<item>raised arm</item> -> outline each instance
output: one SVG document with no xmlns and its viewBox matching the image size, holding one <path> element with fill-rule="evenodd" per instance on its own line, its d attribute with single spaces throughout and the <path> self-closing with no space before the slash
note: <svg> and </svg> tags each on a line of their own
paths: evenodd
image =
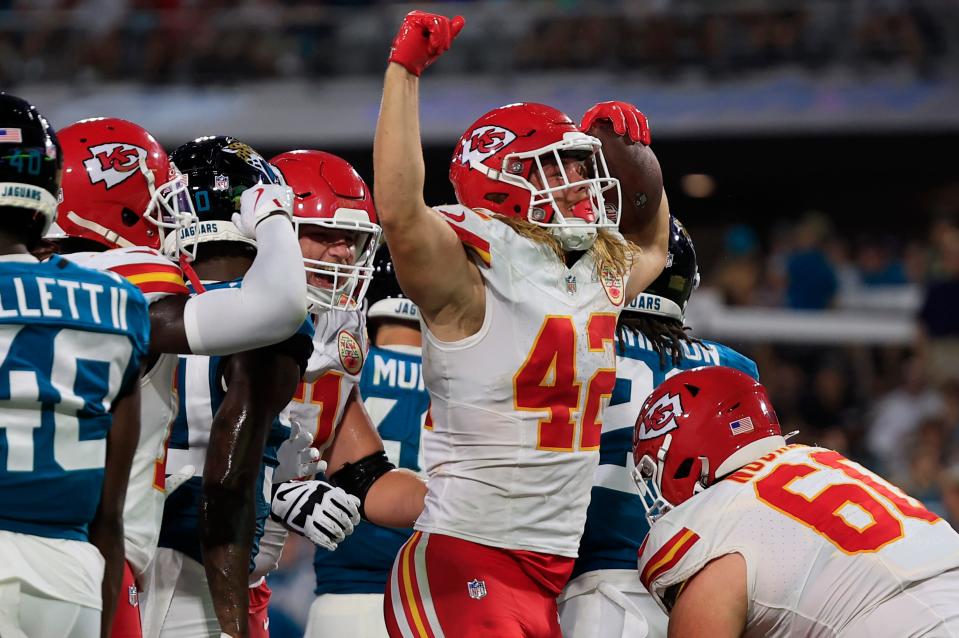
<svg viewBox="0 0 959 638">
<path fill-rule="evenodd" d="M 658 160 L 650 147 L 651 133 L 647 117 L 632 104 L 615 101 L 599 103 L 587 110 L 580 124 L 580 129 L 600 139 L 603 144 L 603 151 L 611 175 L 620 181 L 623 199 L 620 232 L 641 249 L 634 260 L 627 286 L 627 299 L 631 299 L 644 290 L 664 269 L 668 249 L 669 207 L 662 185 L 662 175 Z"/>
<path fill-rule="evenodd" d="M 418 114 L 419 76 L 423 69 L 446 50 L 463 25 L 463 18 L 449 18 L 415 11 L 407 15 L 394 42 L 384 82 L 384 91 L 374 142 L 374 191 L 380 223 L 391 252 L 398 278 L 404 291 L 418 306 L 428 322 L 443 321 L 442 312 L 456 311 L 475 297 L 475 287 L 481 284 L 479 273 L 466 254 L 456 235 L 443 219 L 426 205 L 423 198 L 424 170 Z"/>
</svg>

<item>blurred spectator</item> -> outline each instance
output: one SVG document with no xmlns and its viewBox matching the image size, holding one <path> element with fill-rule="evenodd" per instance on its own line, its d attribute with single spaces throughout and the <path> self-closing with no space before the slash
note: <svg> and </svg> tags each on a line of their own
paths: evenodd
<svg viewBox="0 0 959 638">
<path fill-rule="evenodd" d="M 922 363 L 918 357 L 910 357 L 902 367 L 902 378 L 900 386 L 873 403 L 871 410 L 872 414 L 867 437 L 867 446 L 878 462 L 880 473 L 892 476 L 901 476 L 905 474 L 908 461 L 903 447 L 911 440 L 921 424 L 925 421 L 941 414 L 945 405 L 940 394 L 927 385 L 925 373 Z"/>
<path fill-rule="evenodd" d="M 938 246 L 941 261 L 939 276 L 927 288 L 919 315 L 921 331 L 919 341 L 921 352 L 933 381 L 937 383 L 959 379 L 959 227 L 949 224 L 939 225 L 933 239 Z"/>
<path fill-rule="evenodd" d="M 725 232 L 723 252 L 719 262 L 710 277 L 711 282 L 720 289 L 726 304 L 745 306 L 757 304 L 755 293 L 762 277 L 762 265 L 760 260 L 758 236 L 753 228 L 745 224 L 737 224 Z"/>
<path fill-rule="evenodd" d="M 786 282 L 786 305 L 794 309 L 809 310 L 821 310 L 830 307 L 838 289 L 838 279 L 834 268 L 827 257 L 825 250 L 825 242 L 831 231 L 831 226 L 827 216 L 817 211 L 810 211 L 804 215 L 795 230 L 795 246 L 784 258 L 783 271 Z"/>
</svg>

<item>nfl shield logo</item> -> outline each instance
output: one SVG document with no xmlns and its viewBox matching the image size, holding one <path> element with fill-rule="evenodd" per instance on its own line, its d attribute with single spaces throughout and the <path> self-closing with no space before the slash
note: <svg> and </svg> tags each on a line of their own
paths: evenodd
<svg viewBox="0 0 959 638">
<path fill-rule="evenodd" d="M 138 593 L 136 585 L 130 585 L 128 588 L 128 601 L 131 607 L 138 607 Z"/>
<path fill-rule="evenodd" d="M 485 582 L 475 579 L 467 583 L 469 596 L 474 599 L 479 600 L 483 598 L 488 594 L 486 589 Z"/>
<path fill-rule="evenodd" d="M 575 295 L 577 291 L 577 283 L 575 275 L 567 275 L 565 279 L 566 287 L 566 292 L 571 295 Z"/>
<path fill-rule="evenodd" d="M 229 177 L 225 175 L 214 175 L 214 181 L 213 190 L 219 191 L 222 190 L 227 190 L 229 187 Z"/>
</svg>

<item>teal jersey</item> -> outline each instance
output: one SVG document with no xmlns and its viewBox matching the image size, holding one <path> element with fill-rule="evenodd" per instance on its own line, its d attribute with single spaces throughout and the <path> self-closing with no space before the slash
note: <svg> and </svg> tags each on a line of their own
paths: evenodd
<svg viewBox="0 0 959 638">
<path fill-rule="evenodd" d="M 177 415 L 172 425 L 167 455 L 166 470 L 172 474 L 187 465 L 194 465 L 195 474 L 168 497 L 165 503 L 158 546 L 178 550 L 199 562 L 203 562 L 199 534 L 199 510 L 202 498 L 202 478 L 213 418 L 225 398 L 227 389 L 223 378 L 222 367 L 225 356 L 185 355 L 179 357 L 175 380 L 179 405 Z M 256 524 L 250 566 L 252 571 L 253 562 L 270 508 L 270 495 L 266 493 L 266 468 L 273 468 L 277 465 L 276 452 L 280 444 L 289 437 L 290 427 L 277 416 L 271 426 L 256 486 Z M 296 332 L 312 344 L 313 330 L 312 321 L 308 317 Z M 240 286 L 241 280 L 204 284 L 207 290 Z"/>
<path fill-rule="evenodd" d="M 420 438 L 429 400 L 422 378 L 420 355 L 373 347 L 369 351 L 361 376 L 360 392 L 369 413 L 379 432 L 390 460 L 399 466 L 418 472 L 422 469 L 419 460 Z M 383 593 L 396 554 L 412 533 L 413 529 L 390 529 L 364 521 L 332 553 L 319 548 L 315 553 L 316 594 L 339 593 Z"/>
<path fill-rule="evenodd" d="M 101 497 L 108 436 L 112 423 L 111 408 L 116 397 L 136 384 L 141 358 L 147 354 L 149 335 L 148 304 L 140 291 L 117 275 L 85 269 L 57 256 L 45 262 L 0 258 L 0 530 L 60 539 L 88 540 L 88 525 L 94 517 Z"/>
<path fill-rule="evenodd" d="M 681 371 L 703 366 L 726 366 L 738 369 L 758 380 L 758 368 L 752 360 L 721 344 L 708 341 L 683 345 L 681 363 L 675 367 L 667 355 L 665 365 L 661 365 L 659 356 L 642 334 L 627 331 L 623 342 L 617 342 L 617 377 L 609 406 L 604 413 L 600 450 L 600 464 L 596 470 L 585 528 L 573 574 L 574 578 L 582 573 L 602 569 L 636 569 L 638 550 L 649 529 L 643 506 L 630 474 L 632 466 L 632 440 L 634 425 L 643 403 L 652 390 L 668 378 Z"/>
</svg>

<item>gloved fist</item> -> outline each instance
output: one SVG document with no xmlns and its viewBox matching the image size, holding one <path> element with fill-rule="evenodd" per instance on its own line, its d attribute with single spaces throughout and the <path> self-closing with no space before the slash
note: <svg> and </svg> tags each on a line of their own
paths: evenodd
<svg viewBox="0 0 959 638">
<path fill-rule="evenodd" d="M 651 131 L 646 116 L 635 106 L 626 102 L 614 101 L 608 101 L 596 104 L 585 112 L 579 127 L 581 131 L 588 132 L 597 121 L 604 120 L 611 122 L 614 131 L 617 135 L 626 136 L 633 142 L 649 146 L 651 142 Z"/>
<path fill-rule="evenodd" d="M 412 75 L 420 76 L 423 70 L 448 49 L 465 24 L 464 18 L 457 16 L 451 19 L 440 15 L 419 11 L 411 11 L 405 18 L 392 44 L 389 61 L 399 63 Z"/>
<path fill-rule="evenodd" d="M 242 234 L 251 239 L 255 239 L 256 228 L 259 223 L 274 213 L 279 212 L 284 214 L 289 220 L 292 216 L 293 198 L 293 191 L 289 186 L 278 184 L 258 184 L 246 190 L 241 194 L 240 213 L 233 213 L 231 220 L 236 227 Z"/>
<path fill-rule="evenodd" d="M 359 510 L 360 500 L 356 497 L 348 494 L 340 488 L 335 488 L 323 481 L 311 480 L 274 484 L 271 505 L 271 518 L 281 523 L 290 530 L 308 539 L 316 545 L 331 551 L 351 533 L 360 520 Z"/>
<path fill-rule="evenodd" d="M 320 460 L 320 451 L 312 446 L 313 434 L 303 429 L 297 421 L 291 421 L 291 436 L 279 446 L 277 450 L 278 465 L 274 471 L 272 479 L 274 483 L 280 483 L 291 480 L 309 477 L 326 470 L 326 463 Z"/>
</svg>

